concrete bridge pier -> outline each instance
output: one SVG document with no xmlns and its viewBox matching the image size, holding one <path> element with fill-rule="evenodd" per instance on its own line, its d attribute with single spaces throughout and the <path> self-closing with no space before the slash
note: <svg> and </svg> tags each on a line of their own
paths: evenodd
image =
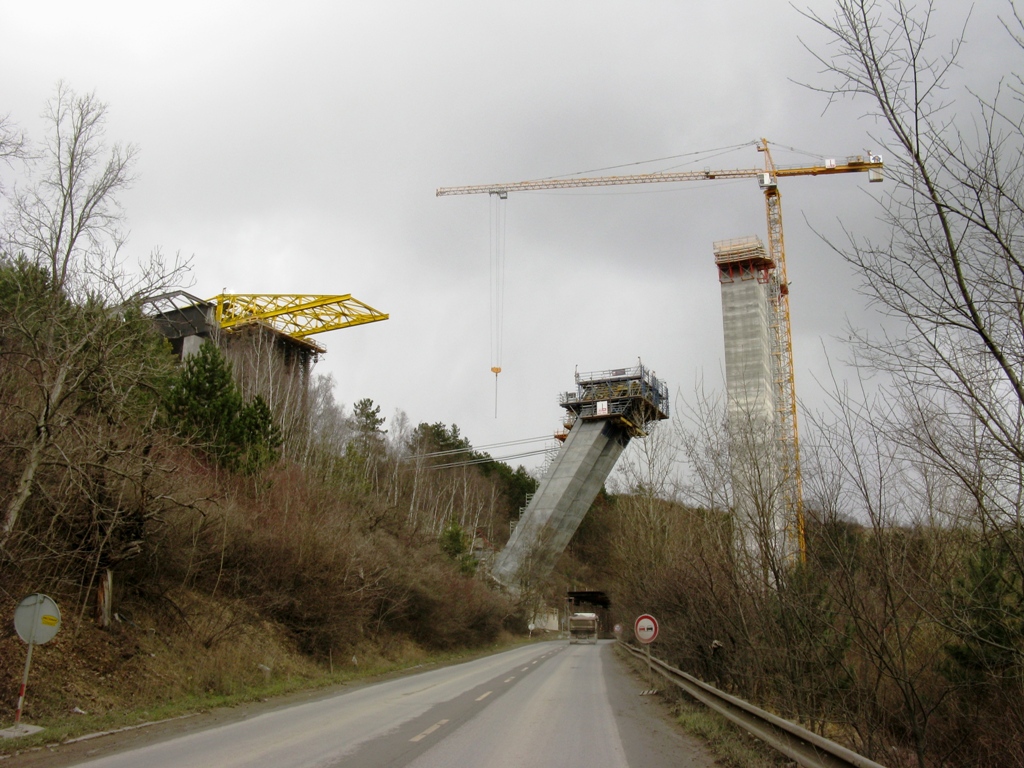
<svg viewBox="0 0 1024 768">
<path fill-rule="evenodd" d="M 511 590 L 518 592 L 546 578 L 571 539 L 631 438 L 644 436 L 648 423 L 668 417 L 668 389 L 648 370 L 640 365 L 634 368 L 576 375 L 576 389 L 561 396 L 561 404 L 567 411 L 567 433 L 563 446 L 549 468 L 508 543 L 495 560 L 491 570 L 492 577 Z"/>
<path fill-rule="evenodd" d="M 518 588 L 548 574 L 569 542 L 631 438 L 623 427 L 610 421 L 589 421 L 575 425 L 538 488 L 508 543 L 496 559 L 491 574 L 501 583 L 511 588 Z"/>
</svg>

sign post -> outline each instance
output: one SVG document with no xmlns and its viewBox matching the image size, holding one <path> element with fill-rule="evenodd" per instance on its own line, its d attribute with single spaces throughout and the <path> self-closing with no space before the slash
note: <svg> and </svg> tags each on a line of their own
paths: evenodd
<svg viewBox="0 0 1024 768">
<path fill-rule="evenodd" d="M 651 614 L 643 614 L 636 619 L 634 626 L 634 633 L 638 641 L 645 646 L 648 670 L 648 678 L 650 689 L 644 692 L 646 694 L 652 694 L 656 692 L 653 680 L 653 672 L 650 654 L 650 645 L 657 637 L 659 630 L 659 626 L 657 621 Z"/>
<path fill-rule="evenodd" d="M 60 630 L 61 620 L 60 612 L 55 602 L 47 596 L 39 593 L 25 597 L 15 609 L 14 622 L 16 631 L 19 636 L 28 646 L 26 661 L 15 716 L 14 731 L 21 730 L 20 722 L 25 696 L 34 645 L 48 643 Z"/>
</svg>

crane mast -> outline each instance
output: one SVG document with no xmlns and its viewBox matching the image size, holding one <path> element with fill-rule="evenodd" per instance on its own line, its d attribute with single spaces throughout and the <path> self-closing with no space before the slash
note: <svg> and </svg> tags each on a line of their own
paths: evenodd
<svg viewBox="0 0 1024 768">
<path fill-rule="evenodd" d="M 775 263 L 775 269 L 769 273 L 768 294 L 772 309 L 772 320 L 770 336 L 773 383 L 775 390 L 776 425 L 778 450 L 777 458 L 781 481 L 781 497 L 785 509 L 792 510 L 789 518 L 795 525 L 795 536 L 802 561 L 805 554 L 805 525 L 803 507 L 796 392 L 788 288 L 782 218 L 781 197 L 777 184 L 778 175 L 766 139 L 757 147 L 765 156 L 765 172 L 760 182 L 765 198 L 769 259 Z"/>
<path fill-rule="evenodd" d="M 882 182 L 883 163 L 880 156 L 870 153 L 849 157 L 842 163 L 829 159 L 815 165 L 775 166 L 767 139 L 762 138 L 756 148 L 764 154 L 764 168 L 662 172 L 591 177 L 550 178 L 508 183 L 445 187 L 437 189 L 436 196 L 491 194 L 503 199 L 511 192 L 611 186 L 756 178 L 765 197 L 769 258 L 776 264 L 769 277 L 769 295 L 772 312 L 771 338 L 776 411 L 775 428 L 779 447 L 778 462 L 782 480 L 783 502 L 796 526 L 795 532 L 802 558 L 804 550 L 804 523 L 795 384 L 789 302 L 789 287 L 786 269 L 781 200 L 777 179 L 798 176 L 820 176 L 856 172 L 868 172 L 870 182 Z"/>
</svg>

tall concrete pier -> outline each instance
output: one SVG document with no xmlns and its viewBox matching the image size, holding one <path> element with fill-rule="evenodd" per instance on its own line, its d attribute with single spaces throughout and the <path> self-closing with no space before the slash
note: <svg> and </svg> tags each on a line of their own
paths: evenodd
<svg viewBox="0 0 1024 768">
<path fill-rule="evenodd" d="M 762 571 L 770 562 L 777 563 L 793 555 L 796 545 L 793 527 L 786 518 L 783 487 L 786 477 L 781 465 L 780 416 L 777 398 L 779 370 L 774 363 L 773 346 L 775 314 L 771 305 L 771 276 L 776 267 L 757 236 L 713 243 L 721 287 L 727 394 L 727 411 L 734 513 L 739 537 L 740 553 L 754 559 Z"/>
<path fill-rule="evenodd" d="M 568 432 L 562 447 L 546 473 L 508 543 L 495 560 L 491 571 L 494 578 L 510 589 L 518 591 L 547 577 L 583 519 L 622 452 L 633 437 L 644 436 L 649 423 L 669 417 L 668 388 L 641 364 L 634 368 L 576 375 L 576 391 L 564 393 L 560 400 L 567 413 Z"/>
</svg>

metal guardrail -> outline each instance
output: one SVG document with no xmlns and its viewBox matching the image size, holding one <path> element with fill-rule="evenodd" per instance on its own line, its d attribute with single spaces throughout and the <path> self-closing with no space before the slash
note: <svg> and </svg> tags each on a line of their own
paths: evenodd
<svg viewBox="0 0 1024 768">
<path fill-rule="evenodd" d="M 650 657 L 651 667 L 667 680 L 694 698 L 806 768 L 886 768 L 881 765 L 813 732 L 721 691 L 655 657 Z M 641 660 L 649 659 L 644 651 L 620 640 L 620 645 Z"/>
</svg>

